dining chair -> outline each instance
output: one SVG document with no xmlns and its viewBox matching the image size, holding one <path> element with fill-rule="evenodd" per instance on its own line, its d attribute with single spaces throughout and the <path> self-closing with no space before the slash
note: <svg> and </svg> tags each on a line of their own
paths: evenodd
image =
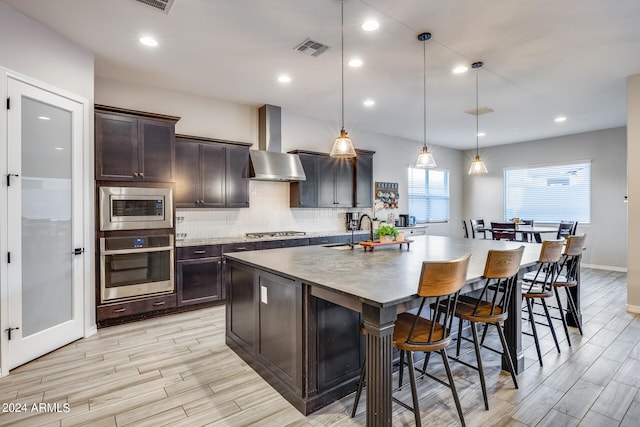
<svg viewBox="0 0 640 427">
<path fill-rule="evenodd" d="M 464 238 L 469 238 L 469 234 L 467 224 L 465 220 L 463 218 L 462 222 L 462 226 L 463 234 Z"/>
<path fill-rule="evenodd" d="M 577 222 L 567 221 L 561 221 L 559 224 L 556 239 L 566 238 L 570 235 L 572 235 L 572 230 L 574 234 Z"/>
<path fill-rule="evenodd" d="M 547 322 L 545 325 L 549 327 L 558 353 L 560 353 L 560 348 L 549 310 L 545 299 L 554 297 L 554 287 L 559 271 L 559 264 L 562 256 L 565 239 L 559 239 L 557 240 L 543 240 L 538 261 L 538 266 L 537 270 L 529 272 L 523 276 L 522 287 L 522 297 L 526 301 L 527 309 L 531 330 L 531 334 L 524 332 L 522 333 L 533 336 L 540 366 L 543 367 L 543 362 L 539 339 L 536 327 L 536 323 L 542 324 L 535 320 L 534 316 L 533 301 L 539 301 L 543 308 Z"/>
<path fill-rule="evenodd" d="M 477 234 L 480 239 L 480 235 L 482 235 L 481 239 L 486 239 L 486 231 L 482 230 L 485 226 L 485 224 L 484 220 L 480 219 L 474 220 L 475 219 L 470 219 L 469 221 L 472 234 L 472 238 L 475 239 Z"/>
<path fill-rule="evenodd" d="M 516 240 L 516 235 L 515 224 L 510 222 L 503 223 L 499 222 L 491 222 L 492 236 L 493 240 Z"/>
<path fill-rule="evenodd" d="M 480 350 L 480 346 L 494 352 L 501 353 L 506 362 L 516 389 L 518 388 L 513 361 L 507 345 L 503 329 L 503 323 L 508 317 L 508 305 L 514 288 L 517 284 L 517 277 L 524 249 L 524 245 L 512 250 L 488 250 L 483 276 L 485 281 L 478 298 L 465 295 L 460 296 L 454 315 L 460 319 L 458 328 L 456 356 L 451 358 L 479 372 L 485 408 L 489 409 L 486 385 Z M 463 321 L 470 321 L 477 366 L 472 365 L 459 358 L 462 336 Z M 476 324 L 495 325 L 502 345 L 502 351 L 497 350 L 480 343 L 476 328 Z"/>
<path fill-rule="evenodd" d="M 422 300 L 416 313 L 407 312 L 400 314 L 395 321 L 393 337 L 393 347 L 400 350 L 400 364 L 399 381 L 401 385 L 405 356 L 409 370 L 409 376 L 413 403 L 413 407 L 393 397 L 393 401 L 414 412 L 415 424 L 421 427 L 421 422 L 413 356 L 413 352 L 439 352 L 442 358 L 448 380 L 448 383 L 428 373 L 423 374 L 450 388 L 452 392 L 458 415 L 463 426 L 465 421 L 449 363 L 446 348 L 451 343 L 451 328 L 460 292 L 466 281 L 470 253 L 450 261 L 423 261 L 417 292 Z M 351 417 L 355 416 L 365 379 L 365 366 L 363 364 L 352 410 Z M 360 332 L 367 333 L 363 325 Z"/>
</svg>

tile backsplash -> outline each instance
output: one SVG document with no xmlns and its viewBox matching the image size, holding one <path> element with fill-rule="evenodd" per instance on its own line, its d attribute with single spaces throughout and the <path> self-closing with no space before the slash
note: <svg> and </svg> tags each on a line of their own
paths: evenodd
<svg viewBox="0 0 640 427">
<path fill-rule="evenodd" d="M 285 182 L 250 181 L 249 185 L 250 197 L 250 207 L 238 209 L 210 209 L 182 208 L 177 210 L 176 215 L 180 220 L 176 222 L 176 233 L 186 233 L 188 239 L 197 238 L 217 238 L 241 236 L 249 232 L 284 231 L 322 232 L 327 231 L 346 231 L 345 224 L 345 213 L 357 209 L 340 208 L 304 209 L 289 207 L 289 184 Z M 371 214 L 370 209 L 362 211 Z"/>
</svg>

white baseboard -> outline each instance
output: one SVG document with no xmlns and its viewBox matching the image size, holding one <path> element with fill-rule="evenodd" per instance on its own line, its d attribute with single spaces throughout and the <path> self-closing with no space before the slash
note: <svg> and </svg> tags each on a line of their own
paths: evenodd
<svg viewBox="0 0 640 427">
<path fill-rule="evenodd" d="M 592 264 L 588 264 L 582 263 L 582 267 L 596 269 L 602 270 L 606 270 L 620 272 L 626 272 L 628 271 L 626 267 L 621 267 L 609 266 Z"/>
<path fill-rule="evenodd" d="M 95 324 L 90 326 L 85 330 L 85 338 L 89 337 L 93 335 L 97 334 L 97 325 Z"/>
<path fill-rule="evenodd" d="M 631 304 L 626 304 L 626 310 L 627 312 L 640 314 L 640 306 L 630 305 Z"/>
</svg>

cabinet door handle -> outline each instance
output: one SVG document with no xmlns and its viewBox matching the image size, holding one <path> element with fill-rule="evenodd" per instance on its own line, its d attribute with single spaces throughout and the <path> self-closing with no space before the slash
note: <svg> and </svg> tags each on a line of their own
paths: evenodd
<svg viewBox="0 0 640 427">
<path fill-rule="evenodd" d="M 138 173 L 133 173 L 134 178 L 135 177 L 138 177 Z"/>
<path fill-rule="evenodd" d="M 153 306 L 161 306 L 165 304 L 165 301 L 161 301 L 153 303 Z"/>
<path fill-rule="evenodd" d="M 207 253 L 206 252 L 205 250 L 194 250 L 193 253 L 198 255 L 203 254 Z"/>
<path fill-rule="evenodd" d="M 201 205 L 204 205 L 204 200 L 201 200 L 199 201 Z"/>
<path fill-rule="evenodd" d="M 199 200 L 195 200 L 194 203 L 196 206 L 199 206 L 200 201 Z"/>
<path fill-rule="evenodd" d="M 144 173 L 139 173 L 140 178 L 141 177 L 144 177 Z"/>
<path fill-rule="evenodd" d="M 125 308 L 117 308 L 119 309 L 114 309 L 113 312 L 116 313 L 121 313 L 125 311 L 127 309 Z"/>
<path fill-rule="evenodd" d="M 241 251 L 246 250 L 246 247 L 237 247 L 236 250 Z"/>
</svg>

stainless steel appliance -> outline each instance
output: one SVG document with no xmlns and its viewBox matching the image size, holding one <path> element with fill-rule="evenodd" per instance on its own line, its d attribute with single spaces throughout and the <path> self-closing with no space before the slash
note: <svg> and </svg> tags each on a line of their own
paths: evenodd
<svg viewBox="0 0 640 427">
<path fill-rule="evenodd" d="M 153 294 L 170 293 L 174 291 L 174 248 L 173 235 L 146 236 L 142 235 L 134 237 L 106 237 L 100 238 L 100 271 L 101 303 Z"/>
<path fill-rule="evenodd" d="M 171 188 L 114 187 L 99 187 L 99 225 L 100 231 L 156 229 L 173 227 L 173 200 Z"/>
<path fill-rule="evenodd" d="M 359 219 L 360 215 L 359 212 L 347 212 L 346 215 L 346 230 L 349 231 L 355 230 L 359 228 Z"/>
<path fill-rule="evenodd" d="M 401 214 L 400 213 L 398 222 L 400 227 L 408 227 L 410 224 L 409 215 L 407 214 Z"/>
<path fill-rule="evenodd" d="M 255 238 L 276 237 L 282 237 L 303 236 L 307 234 L 305 232 L 297 231 L 273 231 L 269 232 L 253 232 L 245 233 L 246 238 Z"/>
</svg>

